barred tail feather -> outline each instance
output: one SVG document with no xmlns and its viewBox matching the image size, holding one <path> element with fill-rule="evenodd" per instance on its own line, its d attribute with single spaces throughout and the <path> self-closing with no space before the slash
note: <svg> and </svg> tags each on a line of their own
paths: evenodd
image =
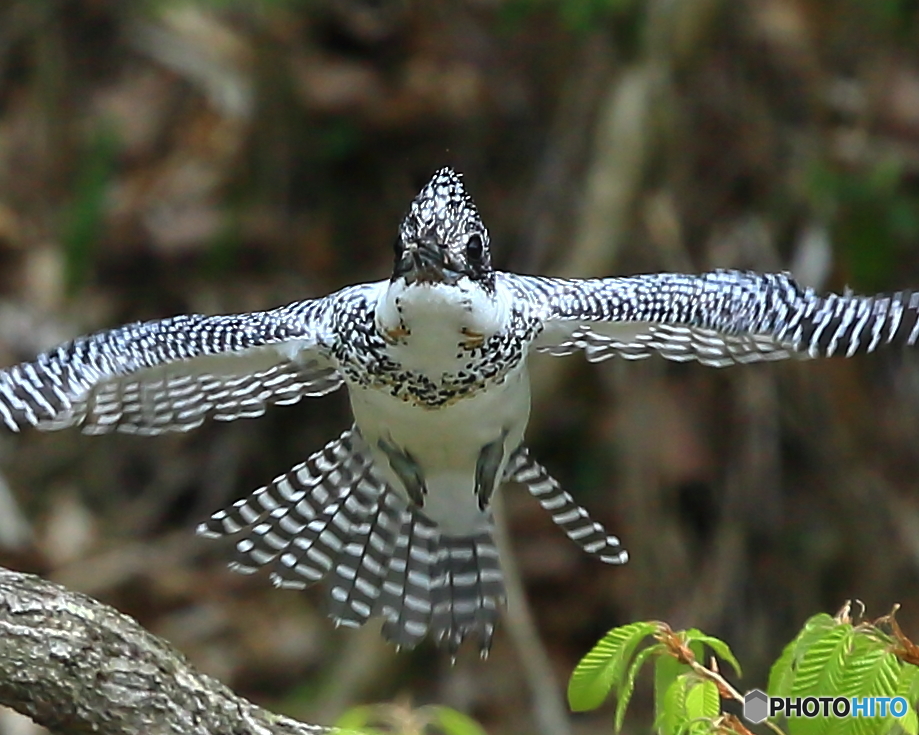
<svg viewBox="0 0 919 735">
<path fill-rule="evenodd" d="M 506 598 L 497 550 L 490 529 L 471 536 L 449 536 L 441 534 L 433 523 L 416 510 L 409 510 L 398 538 L 381 594 L 374 611 L 384 616 L 383 636 L 400 647 L 413 647 L 429 634 L 454 655 L 468 635 L 476 634 L 483 658 L 490 649 L 498 618 Z"/>
<path fill-rule="evenodd" d="M 476 633 L 483 656 L 488 652 L 505 594 L 497 551 L 488 529 L 467 537 L 443 536 L 436 524 L 391 489 L 375 471 L 369 450 L 356 429 L 351 429 L 294 468 L 227 509 L 219 511 L 197 528 L 200 536 L 215 537 L 239 534 L 231 569 L 248 574 L 269 566 L 273 583 L 281 587 L 304 588 L 326 579 L 329 591 L 328 614 L 339 625 L 358 627 L 374 616 L 383 617 L 383 636 L 400 647 L 412 648 L 429 635 L 455 653 L 466 636 Z"/>
<path fill-rule="evenodd" d="M 215 512 L 209 519 L 198 526 L 195 532 L 200 536 L 214 538 L 235 534 L 264 522 L 270 523 L 267 529 L 280 534 L 286 546 L 309 521 L 315 518 L 346 491 L 354 477 L 365 472 L 370 462 L 363 450 L 363 441 L 355 431 L 349 430 L 301 463 L 226 509 Z M 273 549 L 270 544 L 268 548 L 261 548 L 251 559 L 258 565 L 263 565 L 274 559 L 280 549 Z M 268 554 L 270 558 L 262 557 L 262 553 Z"/>
<path fill-rule="evenodd" d="M 542 466 L 531 457 L 525 447 L 520 447 L 511 458 L 505 473 L 505 480 L 523 483 L 563 531 L 586 552 L 608 564 L 625 564 L 628 560 L 628 552 L 622 548 L 617 537 L 608 534 L 602 525 L 592 519 L 588 511 L 579 505 Z"/>
<path fill-rule="evenodd" d="M 455 653 L 466 636 L 474 631 L 478 635 L 481 654 L 485 657 L 490 649 L 500 610 L 507 601 L 497 548 L 489 530 L 467 537 L 442 537 L 436 565 L 435 587 L 432 591 L 432 633 L 439 642 L 445 642 L 451 652 Z"/>
<path fill-rule="evenodd" d="M 377 608 L 385 620 L 382 631 L 385 638 L 400 647 L 412 648 L 425 638 L 430 628 L 432 608 L 431 595 L 436 548 L 440 540 L 440 534 L 436 526 L 418 511 L 410 508 L 403 516 L 402 522 L 388 566 Z"/>
<path fill-rule="evenodd" d="M 382 591 L 388 562 L 392 555 L 405 504 L 391 491 L 387 490 L 373 501 L 365 517 L 352 525 L 351 534 L 329 576 L 329 592 L 330 598 L 328 613 L 338 624 L 354 627 L 362 626 L 371 616 Z"/>
<path fill-rule="evenodd" d="M 354 489 L 346 497 L 332 504 L 318 516 L 312 520 L 295 536 L 286 550 L 276 558 L 270 577 L 273 583 L 279 587 L 303 589 L 328 576 L 348 562 L 347 547 L 355 528 L 360 525 L 371 511 L 376 500 Z"/>
</svg>

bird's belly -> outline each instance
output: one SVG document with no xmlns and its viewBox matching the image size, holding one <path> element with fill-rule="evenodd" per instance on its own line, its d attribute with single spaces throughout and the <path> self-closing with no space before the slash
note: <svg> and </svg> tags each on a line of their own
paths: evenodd
<svg viewBox="0 0 919 735">
<path fill-rule="evenodd" d="M 426 491 L 421 498 L 422 511 L 447 534 L 462 535 L 486 526 L 488 515 L 480 509 L 476 488 L 476 470 L 484 447 L 500 441 L 501 459 L 495 477 L 498 486 L 510 453 L 520 445 L 528 419 L 530 406 L 529 382 L 525 369 L 521 367 L 507 375 L 505 380 L 447 405 L 431 407 L 410 403 L 378 389 L 349 385 L 350 397 L 356 424 L 373 452 L 376 465 L 394 488 L 413 501 L 413 495 L 392 457 L 394 449 L 402 453 L 407 461 L 418 467 Z M 489 496 L 497 487 L 486 488 Z"/>
</svg>

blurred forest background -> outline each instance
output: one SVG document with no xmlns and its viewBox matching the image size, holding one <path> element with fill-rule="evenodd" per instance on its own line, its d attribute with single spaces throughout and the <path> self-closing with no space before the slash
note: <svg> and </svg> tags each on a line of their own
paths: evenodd
<svg viewBox="0 0 919 735">
<path fill-rule="evenodd" d="M 3 0 L 0 4 L 0 364 L 10 365 L 82 332 L 175 313 L 248 311 L 319 295 L 353 282 L 388 277 L 396 225 L 418 188 L 440 165 L 459 168 L 492 233 L 497 267 L 531 273 L 590 276 L 729 267 L 790 271 L 817 289 L 894 290 L 919 286 L 919 3 L 911 0 L 159 0 Z M 537 634 L 519 601 L 513 604 L 487 663 L 467 646 L 456 663 L 429 645 L 398 654 L 379 639 L 378 630 L 335 631 L 322 612 L 322 594 L 273 590 L 264 576 L 242 577 L 226 571 L 227 547 L 194 538 L 195 523 L 303 459 L 349 425 L 344 394 L 271 410 L 266 416 L 157 438 L 0 432 L 0 564 L 40 574 L 109 602 L 171 641 L 204 670 L 264 705 L 308 721 L 328 723 L 355 702 L 444 703 L 474 716 L 492 734 L 611 732 L 611 709 L 567 721 L 561 706 L 564 682 L 576 662 L 610 626 L 652 617 L 727 639 L 746 667 L 740 690 L 764 684 L 768 665 L 807 617 L 858 597 L 876 617 L 899 601 L 906 634 L 919 637 L 919 352 L 712 370 L 658 360 L 590 366 L 580 357 L 534 359 L 534 415 L 529 434 L 534 453 L 632 552 L 626 568 L 603 567 L 580 553 L 519 487 L 504 494 L 509 538 Z M 649 687 L 640 688 L 629 731 L 649 729 Z M 31 726 L 4 713 L 0 733 L 29 733 Z"/>
</svg>

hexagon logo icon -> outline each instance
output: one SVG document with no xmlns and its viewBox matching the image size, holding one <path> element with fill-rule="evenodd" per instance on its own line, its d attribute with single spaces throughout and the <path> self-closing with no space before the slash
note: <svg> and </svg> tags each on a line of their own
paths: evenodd
<svg viewBox="0 0 919 735">
<path fill-rule="evenodd" d="M 769 709 L 769 698 L 766 693 L 758 689 L 753 689 L 744 695 L 743 715 L 746 720 L 754 724 L 758 724 L 762 722 L 767 718 Z"/>
</svg>

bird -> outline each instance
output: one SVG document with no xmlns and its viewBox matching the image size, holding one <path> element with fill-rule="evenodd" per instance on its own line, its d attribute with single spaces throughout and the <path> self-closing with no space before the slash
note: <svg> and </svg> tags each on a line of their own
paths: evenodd
<svg viewBox="0 0 919 735">
<path fill-rule="evenodd" d="M 276 586 L 300 589 L 325 581 L 327 613 L 338 626 L 357 627 L 381 617 L 383 636 L 400 648 L 412 648 L 428 637 L 455 654 L 465 639 L 476 637 L 482 657 L 488 654 L 506 599 L 492 510 L 494 496 L 505 482 L 523 483 L 571 540 L 602 563 L 624 564 L 629 554 L 532 456 L 524 441 L 530 410 L 529 356 L 539 351 L 558 356 L 581 352 L 593 363 L 617 356 L 631 360 L 655 356 L 718 367 L 749 362 L 870 353 L 882 346 L 915 345 L 919 334 L 919 292 L 903 291 L 885 295 L 820 294 L 797 283 L 790 274 L 719 269 L 701 274 L 664 273 L 588 279 L 565 279 L 504 272 L 493 268 L 489 234 L 460 174 L 448 166 L 437 171 L 412 201 L 395 237 L 393 271 L 388 279 L 348 286 L 331 294 L 264 311 L 231 315 L 185 315 L 130 324 L 74 339 L 27 361 L 0 370 L 0 421 L 15 432 L 31 426 L 43 431 L 75 426 L 90 434 L 118 431 L 146 435 L 193 429 L 209 418 L 224 421 L 263 415 L 267 408 L 346 388 L 354 421 L 351 427 L 300 463 L 199 525 L 197 532 L 204 537 L 236 537 L 231 568 L 245 574 L 267 567 Z"/>
</svg>

